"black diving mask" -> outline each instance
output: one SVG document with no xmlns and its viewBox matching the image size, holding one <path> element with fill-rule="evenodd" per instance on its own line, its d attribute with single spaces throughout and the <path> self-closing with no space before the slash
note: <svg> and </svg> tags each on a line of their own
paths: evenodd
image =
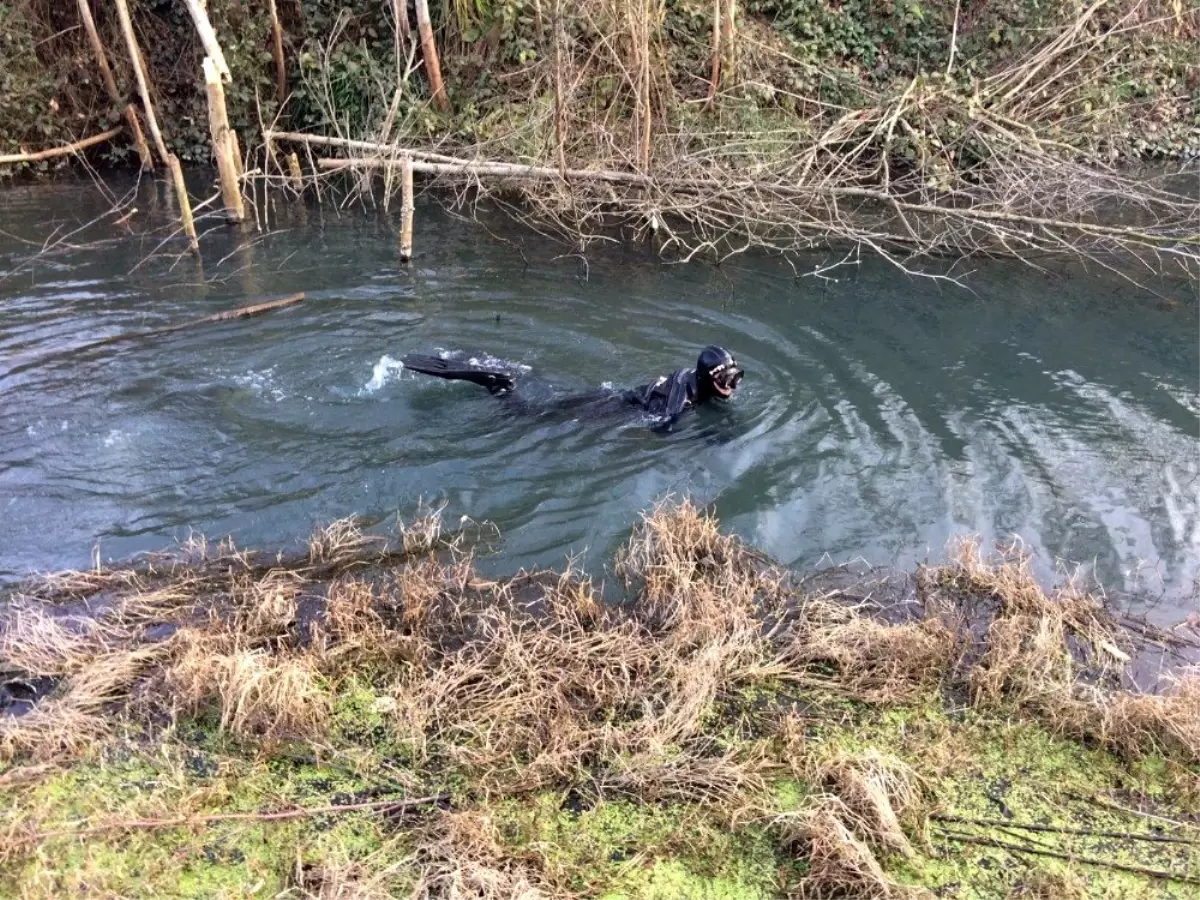
<svg viewBox="0 0 1200 900">
<path fill-rule="evenodd" d="M 724 365 L 716 367 L 710 374 L 710 379 L 716 393 L 723 398 L 727 398 L 733 395 L 745 374 L 743 369 L 734 360 Z"/>
</svg>

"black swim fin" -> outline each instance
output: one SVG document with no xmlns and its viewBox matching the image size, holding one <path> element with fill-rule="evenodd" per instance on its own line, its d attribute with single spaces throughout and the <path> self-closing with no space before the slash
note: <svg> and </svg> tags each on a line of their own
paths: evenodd
<svg viewBox="0 0 1200 900">
<path fill-rule="evenodd" d="M 500 371 L 476 366 L 456 360 L 451 360 L 426 355 L 414 354 L 403 357 L 401 361 L 406 369 L 449 380 L 464 380 L 483 386 L 492 394 L 501 394 L 514 390 L 515 382 L 510 374 Z"/>
</svg>

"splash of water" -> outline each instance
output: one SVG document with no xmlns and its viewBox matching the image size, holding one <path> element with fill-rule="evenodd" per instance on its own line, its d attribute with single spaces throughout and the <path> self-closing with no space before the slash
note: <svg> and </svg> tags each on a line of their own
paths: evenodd
<svg viewBox="0 0 1200 900">
<path fill-rule="evenodd" d="M 403 362 L 384 354 L 374 366 L 371 379 L 365 384 L 362 390 L 363 393 L 374 393 L 383 387 L 393 375 L 400 373 L 404 368 Z"/>
</svg>

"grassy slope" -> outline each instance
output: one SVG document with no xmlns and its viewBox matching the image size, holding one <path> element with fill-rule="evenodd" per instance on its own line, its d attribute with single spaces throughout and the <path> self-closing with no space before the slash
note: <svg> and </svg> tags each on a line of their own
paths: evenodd
<svg viewBox="0 0 1200 900">
<path fill-rule="evenodd" d="M 970 550 L 923 582 L 927 603 L 972 595 L 1001 601 L 971 666 L 961 667 L 962 641 L 932 619 L 887 626 L 800 591 L 687 505 L 651 517 L 616 564 L 633 591 L 630 611 L 605 614 L 578 578 L 482 582 L 463 559 L 436 561 L 437 525 L 408 531 L 401 556 L 379 557 L 364 538 L 341 525 L 317 535 L 304 559 L 262 566 L 224 547 L 207 561 L 139 575 L 126 571 L 65 575 L 12 598 L 0 630 L 0 670 L 56 677 L 58 689 L 24 718 L 0 720 L 0 896 L 475 896 L 756 897 L 832 895 L 1190 897 L 1200 879 L 1200 693 L 1146 702 L 1115 689 L 1101 700 L 1074 681 L 1085 672 L 1066 650 L 1064 621 L 1075 641 L 1124 641 L 1079 593 L 1043 594 L 1014 563 L 991 566 Z M 63 629 L 40 614 L 41 604 L 84 595 L 105 598 L 92 626 Z M 294 818 L 267 821 L 259 814 L 433 796 L 443 799 L 409 809 L 321 810 Z M 319 587 L 328 613 L 306 631 L 297 600 Z M 168 619 L 182 626 L 170 638 L 147 641 L 143 628 Z M 1085 858 L 1173 874 L 1174 878 L 1092 864 Z M 776 616 L 790 616 L 787 630 L 761 631 Z M 1025 639 L 1011 658 L 1013 628 L 1030 628 Z M 1022 831 L 1022 823 L 1064 830 Z"/>
</svg>

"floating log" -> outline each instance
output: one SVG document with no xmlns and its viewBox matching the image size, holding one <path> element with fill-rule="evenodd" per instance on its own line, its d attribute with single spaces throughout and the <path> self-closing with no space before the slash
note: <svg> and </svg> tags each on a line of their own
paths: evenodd
<svg viewBox="0 0 1200 900">
<path fill-rule="evenodd" d="M 231 83 L 231 75 L 215 33 L 203 4 L 202 0 L 184 0 L 199 35 L 207 56 L 212 59 L 218 73 L 224 83 Z"/>
<path fill-rule="evenodd" d="M 433 33 L 427 0 L 415 0 L 416 15 L 422 48 L 422 56 L 430 84 L 431 96 L 436 106 L 443 112 L 449 111 L 450 107 L 441 76 L 439 60 Z"/>
<path fill-rule="evenodd" d="M 199 245 L 190 203 L 179 160 L 173 153 L 168 156 L 168 163 L 172 176 L 180 208 L 182 224 L 189 241 L 190 250 L 199 255 Z"/>
<path fill-rule="evenodd" d="M 111 101 L 115 105 L 120 105 L 123 99 L 108 61 L 106 52 L 97 30 L 90 8 L 89 0 L 77 0 L 81 21 L 91 44 L 104 85 Z M 136 109 L 133 104 L 126 104 L 123 115 L 133 137 L 143 170 L 154 170 L 154 162 L 140 125 Z"/>
<path fill-rule="evenodd" d="M 213 153 L 217 164 L 223 202 L 229 216 L 236 222 L 245 220 L 245 211 L 238 181 L 238 168 L 225 103 L 224 93 L 217 67 L 211 57 L 205 57 L 203 64 L 207 93 L 210 131 Z"/>
<path fill-rule="evenodd" d="M 67 145 L 35 152 L 20 153 L 0 156 L 0 165 L 4 165 L 28 162 L 35 162 L 76 153 L 82 150 L 109 140 L 118 134 L 123 130 L 122 126 L 117 126 L 104 132 Z"/>
<path fill-rule="evenodd" d="M 133 68 L 145 116 L 158 153 L 164 164 L 168 164 L 168 152 L 156 118 L 151 100 L 146 67 L 133 28 L 127 0 L 115 0 L 121 28 Z"/>
<path fill-rule="evenodd" d="M 68 352 L 75 353 L 122 341 L 159 336 L 202 325 L 253 317 L 301 303 L 305 298 L 305 294 L 301 292 L 274 300 L 233 309 L 174 325 L 145 331 L 122 334 L 98 340 L 72 349 Z"/>
<path fill-rule="evenodd" d="M 415 207 L 413 193 L 413 159 L 409 156 L 405 156 L 401 161 L 402 181 L 402 211 L 400 245 L 400 256 L 402 261 L 409 261 L 412 256 L 412 236 Z"/>
<path fill-rule="evenodd" d="M 282 31 L 277 11 L 276 0 L 268 0 L 268 9 L 271 22 L 272 46 L 272 52 L 276 73 L 276 97 L 278 106 L 281 110 L 287 100 L 287 86 L 285 60 L 283 46 Z"/>
</svg>

